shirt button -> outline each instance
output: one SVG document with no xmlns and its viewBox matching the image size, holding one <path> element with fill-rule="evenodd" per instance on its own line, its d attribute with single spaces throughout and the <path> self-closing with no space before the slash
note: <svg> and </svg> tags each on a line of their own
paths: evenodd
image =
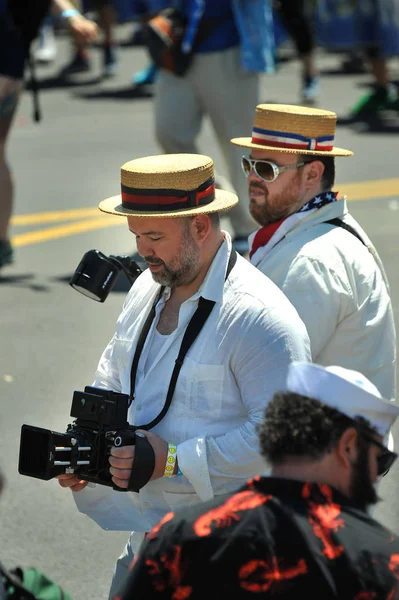
<svg viewBox="0 0 399 600">
<path fill-rule="evenodd" d="M 142 407 L 141 405 L 137 405 L 136 409 L 137 407 L 137 411 L 139 411 L 143 408 Z"/>
<path fill-rule="evenodd" d="M 147 509 L 150 507 L 150 503 L 146 502 L 144 504 L 144 508 L 148 508 Z"/>
</svg>

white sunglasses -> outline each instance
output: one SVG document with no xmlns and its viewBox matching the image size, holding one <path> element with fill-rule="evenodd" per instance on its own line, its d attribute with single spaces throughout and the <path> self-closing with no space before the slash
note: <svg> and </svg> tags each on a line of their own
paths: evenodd
<svg viewBox="0 0 399 600">
<path fill-rule="evenodd" d="M 299 168 L 311 161 L 304 161 L 291 164 L 290 165 L 280 166 L 268 160 L 252 159 L 246 156 L 242 156 L 241 163 L 244 174 L 248 177 L 252 169 L 259 178 L 269 183 L 275 181 L 281 173 L 287 170 Z"/>
</svg>

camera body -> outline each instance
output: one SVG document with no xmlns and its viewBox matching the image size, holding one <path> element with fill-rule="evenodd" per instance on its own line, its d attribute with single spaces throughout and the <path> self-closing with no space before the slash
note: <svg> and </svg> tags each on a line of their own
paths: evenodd
<svg viewBox="0 0 399 600">
<path fill-rule="evenodd" d="M 128 395 L 86 385 L 83 391 L 74 391 L 70 415 L 75 418 L 74 422 L 68 425 L 65 433 L 60 433 L 26 424 L 22 425 L 21 432 L 18 473 L 31 477 L 48 480 L 64 473 L 74 474 L 84 480 L 112 487 L 119 491 L 127 491 L 114 485 L 111 478 L 108 461 L 112 446 L 135 445 L 136 440 L 135 427 L 130 425 L 127 420 L 128 406 Z"/>
</svg>

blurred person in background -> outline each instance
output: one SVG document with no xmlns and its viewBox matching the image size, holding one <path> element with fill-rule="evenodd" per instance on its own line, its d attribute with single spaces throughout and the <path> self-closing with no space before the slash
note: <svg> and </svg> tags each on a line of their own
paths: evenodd
<svg viewBox="0 0 399 600">
<path fill-rule="evenodd" d="M 366 513 L 379 500 L 374 486 L 398 458 L 384 446 L 384 439 L 399 413 L 399 406 L 382 398 L 376 387 L 361 373 L 335 366 L 325 368 L 318 365 L 294 362 L 289 366 L 286 386 L 268 402 L 260 428 L 260 452 L 271 469 L 271 476 L 259 475 L 234 492 L 192 507 L 169 513 L 147 534 L 129 574 L 114 600 L 158 599 L 212 600 L 262 598 L 325 600 L 398 600 L 399 538 Z"/>
<path fill-rule="evenodd" d="M 349 2 L 345 0 L 318 0 L 317 16 L 317 35 L 320 44 L 332 49 L 337 48 L 361 50 L 367 61 L 373 78 L 372 90 L 361 97 L 349 111 L 349 116 L 355 118 L 372 117 L 387 111 L 399 112 L 399 94 L 397 86 L 393 84 L 389 69 L 389 58 L 399 56 L 399 0 L 353 0 Z"/>
<path fill-rule="evenodd" d="M 118 53 L 117 42 L 115 37 L 116 12 L 113 0 L 90 0 L 82 3 L 84 12 L 91 10 L 98 14 L 99 21 L 103 35 L 103 40 L 101 44 L 103 57 L 102 64 L 102 72 L 104 77 L 110 77 L 116 74 L 118 63 Z M 90 43 L 86 38 L 74 39 L 73 55 L 70 62 L 61 69 L 61 75 L 66 76 L 89 71 L 92 69 L 91 60 Z"/>
<path fill-rule="evenodd" d="M 54 18 L 52 14 L 48 14 L 45 18 L 40 29 L 38 37 L 35 44 L 34 52 L 33 52 L 35 60 L 39 63 L 46 64 L 51 63 L 56 59 L 57 49 L 54 27 Z"/>
<path fill-rule="evenodd" d="M 140 29 L 141 24 L 147 21 L 161 10 L 168 7 L 171 4 L 169 0 L 132 0 L 133 15 L 137 22 L 135 32 L 136 34 Z M 158 68 L 156 64 L 151 61 L 148 66 L 141 70 L 134 73 L 132 77 L 132 83 L 138 86 L 153 84 L 156 80 Z"/>
<path fill-rule="evenodd" d="M 42 0 L 38 2 L 31 0 L 27 4 L 21 0 L 0 0 L 0 268 L 13 262 L 13 251 L 10 240 L 9 226 L 13 208 L 14 189 L 12 175 L 6 159 L 6 144 L 21 92 L 23 88 L 23 81 L 25 66 L 29 56 L 31 43 L 37 35 L 41 24 L 51 7 L 54 13 L 64 19 L 74 38 L 78 40 L 90 40 L 95 38 L 97 34 L 97 28 L 96 24 L 88 20 L 75 10 L 68 0 Z"/>
<path fill-rule="evenodd" d="M 315 47 L 314 24 L 307 0 L 275 0 L 273 6 L 276 13 L 286 31 L 293 42 L 298 57 L 302 65 L 301 84 L 301 101 L 308 106 L 314 104 L 317 100 L 320 88 L 320 80 L 315 58 Z"/>
<path fill-rule="evenodd" d="M 188 22 L 182 48 L 187 54 L 193 49 L 194 59 L 188 70 L 182 77 L 166 69 L 160 69 L 155 89 L 154 109 L 156 137 L 165 153 L 198 153 L 197 140 L 204 118 L 208 117 L 212 124 L 220 149 L 228 170 L 229 181 L 224 182 L 217 176 L 217 187 L 233 187 L 241 201 L 228 212 L 233 231 L 233 244 L 237 251 L 244 255 L 248 250 L 247 236 L 256 226 L 244 202 L 246 190 L 236 166 L 239 159 L 236 149 L 231 147 L 229 140 L 237 130 L 251 127 L 253 106 L 258 102 L 261 73 L 274 73 L 274 48 L 273 19 L 269 0 L 190 0 L 181 4 L 181 10 Z"/>
</svg>

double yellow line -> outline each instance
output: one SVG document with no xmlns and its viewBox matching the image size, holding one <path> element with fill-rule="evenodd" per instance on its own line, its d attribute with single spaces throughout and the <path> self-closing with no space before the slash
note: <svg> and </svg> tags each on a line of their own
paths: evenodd
<svg viewBox="0 0 399 600">
<path fill-rule="evenodd" d="M 55 223 L 61 223 L 65 221 L 73 221 L 62 225 L 31 231 L 13 236 L 12 243 L 14 247 L 20 247 L 43 242 L 93 230 L 114 226 L 122 225 L 127 226 L 124 219 L 102 213 L 96 208 L 80 209 L 31 214 L 17 215 L 13 217 L 11 222 L 14 227 L 26 227 L 34 225 L 41 225 Z"/>
<path fill-rule="evenodd" d="M 47 241 L 112 226 L 126 226 L 125 220 L 99 212 L 98 208 L 83 208 L 79 209 L 48 212 L 31 214 L 17 215 L 12 218 L 12 226 L 17 227 L 26 227 L 56 223 L 55 227 L 49 227 L 15 235 L 12 239 L 13 247 L 19 247 Z M 337 185 L 340 195 L 347 195 L 349 201 L 392 197 L 399 196 L 399 178 L 381 180 L 367 181 L 356 183 Z M 71 221 L 62 225 L 57 224 L 66 221 Z"/>
</svg>

